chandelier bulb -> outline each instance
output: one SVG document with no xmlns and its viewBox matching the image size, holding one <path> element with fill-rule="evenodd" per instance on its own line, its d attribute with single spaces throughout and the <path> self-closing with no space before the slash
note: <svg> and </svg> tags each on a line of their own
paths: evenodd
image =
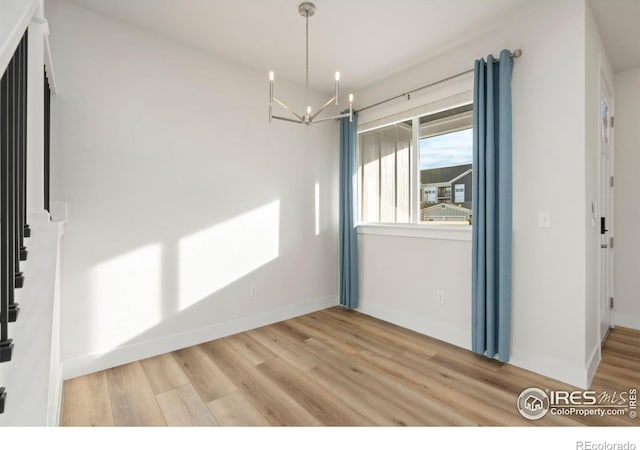
<svg viewBox="0 0 640 450">
<path fill-rule="evenodd" d="M 349 103 L 353 103 L 353 101 L 354 97 L 353 94 L 349 94 Z"/>
<path fill-rule="evenodd" d="M 273 71 L 269 71 L 269 81 L 274 81 L 274 73 Z"/>
<path fill-rule="evenodd" d="M 340 81 L 340 72 L 335 72 L 335 81 L 338 82 Z"/>
</svg>

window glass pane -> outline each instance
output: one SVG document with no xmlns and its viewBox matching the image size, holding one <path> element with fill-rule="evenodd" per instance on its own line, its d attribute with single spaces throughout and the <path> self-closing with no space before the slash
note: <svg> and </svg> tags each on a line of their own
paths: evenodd
<svg viewBox="0 0 640 450">
<path fill-rule="evenodd" d="M 396 223 L 406 223 L 411 221 L 411 187 L 411 122 L 406 122 L 391 125 L 359 134 L 359 164 L 358 173 L 360 221 L 365 223 L 369 222 Z"/>
<path fill-rule="evenodd" d="M 362 211 L 361 218 L 363 222 L 379 222 L 379 140 L 377 136 L 369 135 L 360 135 L 360 142 L 361 156 L 360 161 L 361 187 L 360 191 L 361 195 Z"/>
<path fill-rule="evenodd" d="M 403 223 L 410 222 L 411 218 L 411 198 L 410 193 L 411 185 L 410 168 L 411 154 L 410 150 L 411 144 L 411 128 L 401 127 L 398 130 L 397 150 L 396 154 L 397 160 L 396 166 L 397 170 L 396 176 L 397 178 L 396 189 L 397 193 L 396 218 L 396 222 Z"/>
<path fill-rule="evenodd" d="M 396 185 L 395 174 L 396 170 L 395 159 L 396 142 L 395 135 L 395 130 L 392 129 L 380 134 L 380 147 L 381 159 L 380 164 L 381 170 L 380 193 L 380 221 L 386 223 L 391 223 L 395 222 L 395 213 Z M 393 131 L 393 137 L 388 134 Z"/>
<path fill-rule="evenodd" d="M 472 171 L 473 148 L 472 114 L 469 106 L 465 112 L 450 115 L 442 114 L 432 120 L 421 118 L 419 154 L 420 168 L 420 222 L 430 224 L 444 223 L 449 224 L 470 224 L 472 220 Z"/>
</svg>

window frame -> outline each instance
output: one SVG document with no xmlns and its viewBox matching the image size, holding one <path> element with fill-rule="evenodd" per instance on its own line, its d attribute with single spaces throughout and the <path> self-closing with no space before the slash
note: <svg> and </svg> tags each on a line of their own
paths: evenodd
<svg viewBox="0 0 640 450">
<path fill-rule="evenodd" d="M 450 128 L 441 126 L 445 123 L 456 120 L 445 117 L 435 120 L 433 124 L 420 124 L 420 119 L 427 116 L 471 106 L 472 102 L 468 100 L 453 104 L 445 105 L 440 104 L 438 109 L 434 110 L 427 105 L 423 108 L 413 109 L 408 117 L 396 114 L 387 121 L 382 118 L 372 123 L 365 123 L 359 126 L 357 132 L 359 140 L 360 135 L 381 128 L 404 122 L 412 121 L 412 136 L 410 150 L 410 222 L 402 223 L 367 222 L 361 220 L 361 208 L 362 194 L 360 190 L 360 143 L 358 139 L 358 149 L 356 157 L 356 165 L 358 172 L 355 182 L 356 199 L 355 197 L 356 222 L 359 234 L 369 234 L 432 238 L 454 240 L 470 241 L 472 225 L 456 224 L 431 224 L 422 222 L 420 206 L 422 190 L 420 179 L 419 148 L 421 139 L 468 129 L 468 125 Z M 433 127 L 434 131 L 423 135 L 420 130 L 429 125 Z M 452 200 L 455 194 L 452 188 Z"/>
</svg>

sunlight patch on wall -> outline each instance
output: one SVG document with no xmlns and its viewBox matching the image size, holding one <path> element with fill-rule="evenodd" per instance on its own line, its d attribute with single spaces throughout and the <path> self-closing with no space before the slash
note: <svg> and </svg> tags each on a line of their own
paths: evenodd
<svg viewBox="0 0 640 450">
<path fill-rule="evenodd" d="M 91 304 L 92 318 L 91 338 L 94 349 L 109 350 L 153 327 L 161 321 L 162 301 L 161 275 L 162 265 L 162 245 L 158 243 L 137 249 L 104 262 L 94 267 L 90 272 L 91 296 L 88 300 Z"/>
<path fill-rule="evenodd" d="M 315 234 L 317 237 L 320 233 L 320 187 L 318 182 L 316 182 L 315 185 Z"/>
<path fill-rule="evenodd" d="M 279 256 L 279 228 L 280 202 L 278 200 L 266 205 L 181 239 L 178 246 L 179 280 L 179 309 L 183 310 L 239 279 Z"/>
</svg>

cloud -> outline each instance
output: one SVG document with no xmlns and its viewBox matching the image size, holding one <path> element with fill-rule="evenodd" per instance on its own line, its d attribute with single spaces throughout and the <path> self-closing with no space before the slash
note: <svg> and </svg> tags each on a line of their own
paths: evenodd
<svg viewBox="0 0 640 450">
<path fill-rule="evenodd" d="M 472 163 L 473 157 L 473 133 L 472 129 L 464 130 L 426 138 L 420 140 L 420 170 L 437 168 L 468 164 Z"/>
</svg>

